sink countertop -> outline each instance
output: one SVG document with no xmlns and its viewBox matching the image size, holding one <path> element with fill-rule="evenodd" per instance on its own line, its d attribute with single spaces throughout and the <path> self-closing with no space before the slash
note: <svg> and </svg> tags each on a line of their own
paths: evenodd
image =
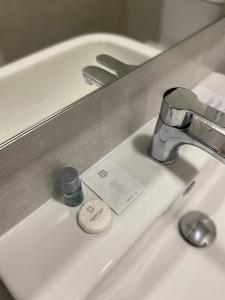
<svg viewBox="0 0 225 300">
<path fill-rule="evenodd" d="M 119 216 L 113 213 L 113 225 L 110 231 L 102 236 L 89 235 L 83 232 L 76 223 L 76 215 L 77 209 L 67 207 L 61 203 L 51 199 L 43 206 L 6 234 L 0 240 L 0 277 L 16 300 L 48 300 L 55 299 L 80 300 L 85 299 L 95 287 L 99 283 L 109 274 L 127 252 L 135 245 L 137 240 L 157 221 L 180 196 L 191 181 L 203 172 L 208 173 L 214 160 L 208 154 L 199 149 L 192 146 L 185 146 L 181 148 L 179 160 L 171 166 L 165 166 L 150 159 L 148 155 L 148 151 L 156 120 L 152 120 L 128 139 L 116 148 L 105 157 L 109 158 L 135 178 L 144 186 L 144 192 Z M 85 201 L 98 197 L 90 190 L 84 186 Z"/>
<path fill-rule="evenodd" d="M 119 217 L 115 214 L 112 228 L 106 235 L 99 237 L 87 234 L 81 231 L 76 222 L 76 209 L 70 208 L 54 200 L 50 200 L 37 211 L 1 238 L 0 243 L 0 276 L 11 292 L 16 300 L 39 299 L 43 300 L 58 299 L 83 299 L 94 286 L 131 246 L 146 229 L 161 216 L 178 197 L 188 184 L 207 163 L 209 159 L 209 155 L 194 147 L 183 147 L 180 160 L 174 166 L 166 167 L 151 160 L 146 154 L 155 125 L 155 121 L 152 121 L 113 151 L 107 157 L 109 158 L 133 176 L 144 185 L 145 190 Z M 84 185 L 85 201 L 98 197 Z"/>
</svg>

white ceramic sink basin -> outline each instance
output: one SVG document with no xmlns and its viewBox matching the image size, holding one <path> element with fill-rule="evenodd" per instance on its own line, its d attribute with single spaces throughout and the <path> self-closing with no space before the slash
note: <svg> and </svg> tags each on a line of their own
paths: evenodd
<svg viewBox="0 0 225 300">
<path fill-rule="evenodd" d="M 96 87 L 88 85 L 84 80 L 82 74 L 82 69 L 89 65 L 96 65 L 96 56 L 99 54 L 108 54 L 128 64 L 139 65 L 155 55 L 159 54 L 160 50 L 143 44 L 122 36 L 110 34 L 90 34 L 75 38 L 44 50 L 20 60 L 16 62 L 0 68 L 0 125 L 1 129 L 0 138 L 0 144 L 15 136 L 25 130 L 35 125 L 83 97 L 96 89 Z"/>
<path fill-rule="evenodd" d="M 63 299 L 74 300 L 85 299 L 91 291 L 118 262 L 121 258 L 135 242 L 168 208 L 181 194 L 189 182 L 204 166 L 208 162 L 209 156 L 197 148 L 191 147 L 183 148 L 180 160 L 173 167 L 166 167 L 151 160 L 146 154 L 155 125 L 154 120 L 134 136 L 122 144 L 109 155 L 110 159 L 132 175 L 144 185 L 145 190 L 120 216 L 114 215 L 113 225 L 111 229 L 106 235 L 97 237 L 82 232 L 76 222 L 76 209 L 71 209 L 55 201 L 51 200 L 44 206 L 10 232 L 0 239 L 0 277 L 16 300 L 59 300 Z M 85 199 L 88 200 L 97 197 L 84 184 Z M 104 299 L 121 299 L 117 298 L 102 298 Z"/>
<path fill-rule="evenodd" d="M 151 229 L 146 231 L 129 251 L 125 255 L 114 269 L 109 274 L 89 295 L 88 300 L 109 300 L 118 299 L 123 300 L 127 299 L 132 300 L 138 299 L 145 300 L 163 300 L 167 299 L 174 300 L 213 300 L 224 300 L 225 296 L 225 216 L 225 191 L 224 187 L 225 167 L 220 163 L 212 159 L 205 168 L 203 172 L 196 178 L 195 186 L 189 194 L 181 197 L 155 225 Z M 179 219 L 187 212 L 197 210 L 208 214 L 215 223 L 217 228 L 217 237 L 213 244 L 207 248 L 202 249 L 193 247 L 183 240 L 179 233 L 178 226 Z"/>
<path fill-rule="evenodd" d="M 152 160 L 148 156 L 148 149 L 155 125 L 155 120 L 152 121 L 111 152 L 107 157 L 137 179 L 144 187 L 144 192 L 119 216 L 113 213 L 113 226 L 107 234 L 99 236 L 95 236 L 84 233 L 77 224 L 76 219 L 77 209 L 69 208 L 62 204 L 51 199 L 42 207 L 9 232 L 0 238 L 0 277 L 15 300 L 130 300 L 192 299 L 223 300 L 225 295 L 225 264 L 224 260 L 225 250 L 225 218 L 224 185 L 225 167 L 200 149 L 190 146 L 185 146 L 181 148 L 179 161 L 170 166 L 165 166 Z M 197 249 L 190 246 L 178 235 L 177 224 L 179 217 L 185 212 L 196 208 L 209 214 L 215 221 L 218 233 L 215 243 L 206 249 Z M 212 89 L 220 82 L 220 75 L 216 74 L 209 78 L 196 92 L 204 94 L 206 87 Z M 86 201 L 98 197 L 83 184 Z M 193 189 L 186 197 L 182 195 L 194 178 L 196 182 Z M 220 95 L 225 96 L 221 88 Z M 214 82 L 211 87 L 208 82 Z"/>
</svg>

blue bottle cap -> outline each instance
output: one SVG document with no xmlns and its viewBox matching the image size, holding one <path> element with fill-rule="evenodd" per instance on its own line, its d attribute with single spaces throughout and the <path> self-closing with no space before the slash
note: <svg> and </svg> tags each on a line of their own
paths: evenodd
<svg viewBox="0 0 225 300">
<path fill-rule="evenodd" d="M 72 193 L 76 191 L 80 188 L 80 181 L 78 172 L 75 168 L 71 167 L 66 167 L 62 169 L 61 170 L 58 177 L 59 182 L 61 186 L 62 191 L 65 193 Z"/>
</svg>

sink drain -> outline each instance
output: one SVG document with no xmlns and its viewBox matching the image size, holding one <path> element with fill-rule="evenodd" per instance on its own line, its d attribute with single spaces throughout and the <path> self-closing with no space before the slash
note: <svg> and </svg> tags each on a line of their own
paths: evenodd
<svg viewBox="0 0 225 300">
<path fill-rule="evenodd" d="M 216 227 L 213 221 L 205 214 L 201 212 L 197 211 L 191 211 L 187 213 L 180 219 L 179 224 L 179 229 L 182 236 L 188 243 L 194 246 L 199 247 L 206 247 L 210 245 L 215 240 L 216 236 Z"/>
</svg>

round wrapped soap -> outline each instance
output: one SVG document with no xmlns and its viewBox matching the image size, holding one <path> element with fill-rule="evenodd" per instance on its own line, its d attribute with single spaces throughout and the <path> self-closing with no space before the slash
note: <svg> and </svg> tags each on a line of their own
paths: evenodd
<svg viewBox="0 0 225 300">
<path fill-rule="evenodd" d="M 112 212 L 108 205 L 103 201 L 99 199 L 95 199 L 86 202 L 83 204 L 78 212 L 78 223 L 79 225 L 84 231 L 88 233 L 95 234 L 102 233 L 106 231 L 111 227 L 112 223 Z"/>
</svg>

